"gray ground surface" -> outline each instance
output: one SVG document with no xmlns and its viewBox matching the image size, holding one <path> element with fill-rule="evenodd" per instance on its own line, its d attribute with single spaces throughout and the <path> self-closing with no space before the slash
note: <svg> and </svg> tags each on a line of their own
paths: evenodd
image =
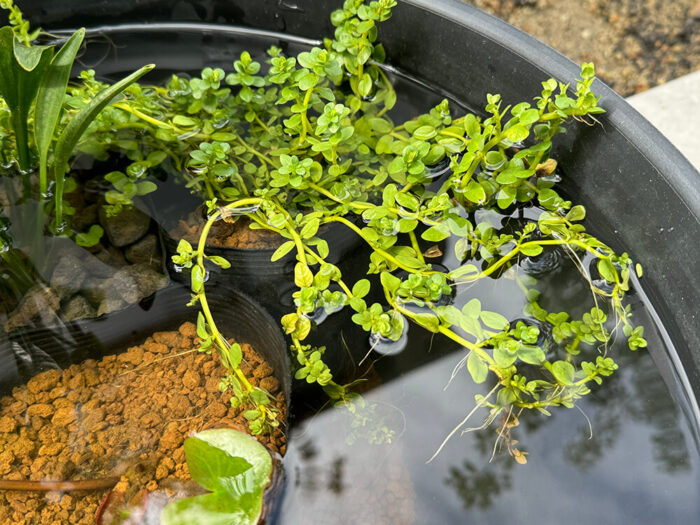
<svg viewBox="0 0 700 525">
<path fill-rule="evenodd" d="M 553 47 L 576 62 L 595 61 L 598 76 L 622 95 L 627 96 L 640 92 L 700 69 L 700 0 L 464 0 L 509 22 Z"/>
</svg>

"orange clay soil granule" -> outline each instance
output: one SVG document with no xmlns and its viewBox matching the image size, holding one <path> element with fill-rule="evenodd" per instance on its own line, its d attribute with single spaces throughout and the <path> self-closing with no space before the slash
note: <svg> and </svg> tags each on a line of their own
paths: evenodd
<svg viewBox="0 0 700 525">
<path fill-rule="evenodd" d="M 275 249 L 287 240 L 274 232 L 264 229 L 258 229 L 254 230 L 249 228 L 250 220 L 244 217 L 239 217 L 236 221 L 226 220 L 218 220 L 212 226 L 207 239 L 207 245 L 221 248 L 258 249 Z M 185 239 L 195 247 L 198 242 L 204 223 L 200 212 L 192 212 L 186 220 L 180 220 L 177 227 L 169 232 L 174 239 Z"/>
<path fill-rule="evenodd" d="M 13 389 L 12 395 L 0 399 L 0 480 L 56 480 L 67 481 L 116 479 L 115 493 L 130 496 L 141 490 L 165 492 L 169 496 L 180 495 L 179 489 L 189 478 L 184 452 L 184 440 L 190 434 L 209 428 L 231 428 L 246 431 L 247 425 L 241 410 L 230 407 L 230 394 L 219 392 L 218 384 L 225 371 L 219 361 L 208 355 L 192 351 L 197 346 L 195 325 L 186 322 L 176 331 L 155 333 L 141 345 L 130 348 L 122 354 L 108 356 L 99 361 L 89 360 L 61 371 L 51 370 L 37 375 L 24 386 Z M 108 489 L 62 492 L 0 490 L 0 524 L 94 524 L 98 507 L 108 494 Z M 241 369 L 253 383 L 273 394 L 282 419 L 286 409 L 285 401 L 271 367 L 258 356 L 248 344 L 242 344 L 244 359 Z M 275 452 L 284 454 L 286 446 L 283 432 L 278 428 L 272 436 L 258 436 L 259 441 Z"/>
</svg>

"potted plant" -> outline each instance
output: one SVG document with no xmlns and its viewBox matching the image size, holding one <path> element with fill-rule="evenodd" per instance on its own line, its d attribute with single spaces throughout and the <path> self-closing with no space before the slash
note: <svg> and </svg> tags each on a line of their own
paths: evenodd
<svg viewBox="0 0 700 525">
<path fill-rule="evenodd" d="M 96 523 L 119 523 L 127 514 L 134 523 L 159 515 L 173 499 L 192 498 L 178 502 L 178 512 L 169 515 L 167 523 L 181 523 L 188 512 L 239 513 L 239 523 L 257 523 L 262 509 L 263 488 L 272 483 L 265 498 L 264 513 L 270 514 L 282 477 L 279 457 L 287 449 L 283 430 L 290 393 L 289 361 L 284 341 L 276 322 L 254 301 L 235 291 L 221 288 L 210 297 L 211 308 L 224 325 L 231 357 L 240 356 L 240 365 L 256 394 L 271 397 L 266 410 L 275 412 L 277 428 L 257 431 L 259 443 L 250 435 L 249 420 L 255 420 L 244 406 L 229 402 L 233 392 L 221 396 L 233 379 L 232 363 L 210 357 L 197 334 L 196 313 L 185 306 L 188 290 L 174 286 L 157 293 L 148 311 L 134 305 L 115 316 L 70 323 L 62 334 L 47 328 L 24 333 L 15 343 L 36 360 L 62 352 L 61 369 L 25 370 L 25 384 L 2 398 L 2 440 L 4 453 L 0 477 L 0 514 L 3 520 L 18 521 L 19 501 L 34 500 L 30 519 Z M 60 500 L 41 497 L 46 491 L 61 491 L 69 496 Z M 203 443 L 186 440 L 195 430 Z M 2 391 L 8 394 L 11 384 L 3 380 Z M 126 317 L 131 319 L 129 332 L 123 329 Z M 213 492 L 207 498 L 202 489 Z"/>
</svg>

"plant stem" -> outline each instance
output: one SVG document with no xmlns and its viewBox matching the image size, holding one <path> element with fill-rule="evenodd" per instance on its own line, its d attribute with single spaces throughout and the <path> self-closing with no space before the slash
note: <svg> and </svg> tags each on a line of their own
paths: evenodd
<svg viewBox="0 0 700 525">
<path fill-rule="evenodd" d="M 439 272 L 428 270 L 420 271 L 414 268 L 411 268 L 403 264 L 390 254 L 384 250 L 374 245 L 374 243 L 368 239 L 358 227 L 343 217 L 336 217 L 334 216 L 325 218 L 323 222 L 340 222 L 354 231 L 377 253 L 399 268 L 411 273 L 420 273 L 424 275 L 431 275 Z"/>
<path fill-rule="evenodd" d="M 302 129 L 299 140 L 299 147 L 306 141 L 307 127 L 308 126 L 310 127 L 307 116 L 308 106 L 312 92 L 314 91 L 314 87 L 307 90 L 302 104 L 304 108 L 301 114 Z"/>
<path fill-rule="evenodd" d="M 216 344 L 220 355 L 226 362 L 227 368 L 233 372 L 249 393 L 255 390 L 239 368 L 234 366 L 232 371 L 231 366 L 227 353 L 229 348 L 229 344 L 223 337 L 217 327 L 209 306 L 205 293 L 202 292 L 197 295 L 201 308 Z M 200 235 L 197 250 L 197 264 L 204 272 L 204 250 L 209 232 L 213 224 L 222 213 L 219 209 L 211 215 L 205 224 Z M 235 209 L 241 207 L 260 203 L 262 199 L 256 198 L 250 198 L 248 199 L 242 199 L 226 206 L 225 209 Z M 258 405 L 259 409 L 264 416 L 267 409 L 262 405 Z"/>
<path fill-rule="evenodd" d="M 425 260 L 422 253 L 420 248 L 414 231 L 412 229 L 409 233 L 409 237 L 413 248 L 416 254 L 416 257 L 424 264 L 425 264 Z"/>
</svg>

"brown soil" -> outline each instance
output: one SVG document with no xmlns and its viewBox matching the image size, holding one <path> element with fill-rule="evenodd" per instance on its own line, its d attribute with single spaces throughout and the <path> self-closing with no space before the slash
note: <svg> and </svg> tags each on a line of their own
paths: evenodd
<svg viewBox="0 0 700 525">
<path fill-rule="evenodd" d="M 142 344 L 117 355 L 108 356 L 99 361 L 89 360 L 62 371 L 52 370 L 37 375 L 24 386 L 13 389 L 12 395 L 0 399 L 0 478 L 8 480 L 89 480 L 120 477 L 114 492 L 127 502 L 144 489 L 174 496 L 190 478 L 184 456 L 184 440 L 189 434 L 209 428 L 233 428 L 245 431 L 248 427 L 241 411 L 230 406 L 230 394 L 222 394 L 217 387 L 225 369 L 212 356 L 192 351 L 197 345 L 195 326 L 186 322 L 176 331 L 155 333 Z M 95 524 L 96 510 L 108 491 L 39 492 L 0 490 L 0 524 Z M 256 384 L 277 396 L 277 407 L 284 415 L 285 401 L 271 367 L 258 356 L 249 345 L 243 344 L 244 362 L 242 370 Z M 284 454 L 286 446 L 283 432 L 279 429 L 272 435 L 257 438 L 272 451 Z"/>
<path fill-rule="evenodd" d="M 250 220 L 243 216 L 232 222 L 221 220 L 217 221 L 213 224 L 207 239 L 207 245 L 224 248 L 254 249 L 274 249 L 280 246 L 286 240 L 279 235 L 269 230 L 263 229 L 254 230 L 249 228 Z M 192 212 L 186 220 L 180 220 L 177 227 L 169 232 L 174 239 L 185 239 L 196 247 L 204 224 L 198 212 Z"/>
<path fill-rule="evenodd" d="M 700 69 L 700 0 L 464 0 L 469 3 L 505 20 L 551 46 L 578 63 L 585 61 L 595 61 L 598 76 L 623 96 L 631 95 Z"/>
</svg>

